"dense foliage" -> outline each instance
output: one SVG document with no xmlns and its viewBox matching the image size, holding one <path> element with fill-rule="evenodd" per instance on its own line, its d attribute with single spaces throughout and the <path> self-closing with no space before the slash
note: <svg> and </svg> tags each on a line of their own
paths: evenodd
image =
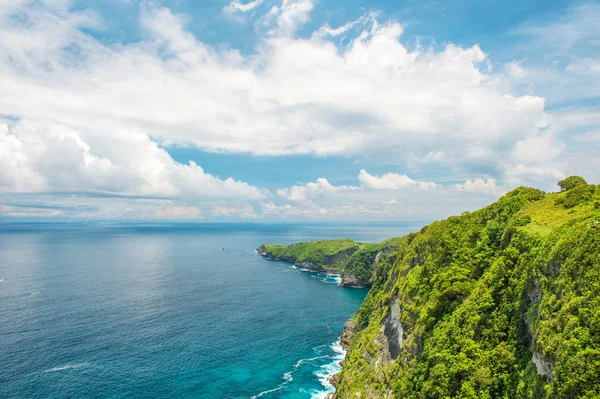
<svg viewBox="0 0 600 399">
<path fill-rule="evenodd" d="M 600 187 L 582 183 L 560 193 L 546 194 L 538 190 L 522 187 L 507 194 L 496 203 L 480 210 L 433 223 L 406 237 L 395 254 L 379 264 L 373 272 L 373 287 L 354 318 L 357 330 L 344 365 L 337 393 L 337 397 L 386 398 L 600 398 L 600 211 L 596 205 L 600 197 Z M 403 328 L 402 349 L 396 358 L 390 357 L 387 330 L 393 303 L 401 308 L 398 318 Z"/>
<path fill-rule="evenodd" d="M 558 185 L 561 189 L 561 191 L 566 191 L 571 189 L 579 185 L 587 184 L 587 183 L 583 177 L 579 176 L 571 176 L 567 178 L 558 182 Z"/>
</svg>

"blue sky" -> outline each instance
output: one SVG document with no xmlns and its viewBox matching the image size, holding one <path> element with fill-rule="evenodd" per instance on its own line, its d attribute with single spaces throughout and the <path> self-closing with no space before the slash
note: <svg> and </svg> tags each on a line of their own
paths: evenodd
<svg viewBox="0 0 600 399">
<path fill-rule="evenodd" d="M 320 220 L 371 221 L 430 220 L 486 205 L 514 187 L 525 184 L 552 191 L 562 177 L 577 173 L 594 182 L 599 180 L 600 108 L 600 6 L 595 2 L 556 1 L 552 2 L 267 0 L 242 1 L 24 0 L 0 2 L 0 89 L 4 94 L 0 100 L 0 218 L 6 220 L 124 219 L 129 220 Z"/>
</svg>

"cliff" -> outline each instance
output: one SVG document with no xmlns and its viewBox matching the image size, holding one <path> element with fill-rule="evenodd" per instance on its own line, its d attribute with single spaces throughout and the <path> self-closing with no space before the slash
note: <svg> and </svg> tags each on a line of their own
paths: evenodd
<svg viewBox="0 0 600 399">
<path fill-rule="evenodd" d="M 305 242 L 290 245 L 264 244 L 257 248 L 258 253 L 266 258 L 290 262 L 299 268 L 331 274 L 341 274 L 341 281 L 340 285 L 352 287 L 366 287 L 371 285 L 372 273 L 376 265 L 396 250 L 401 242 L 402 238 L 391 238 L 379 244 L 372 244 L 358 243 L 348 239 L 324 240 Z"/>
<path fill-rule="evenodd" d="M 396 251 L 378 262 L 370 279 L 373 285 L 361 307 L 344 328 L 342 343 L 349 348 L 337 385 L 337 398 L 599 398 L 600 391 L 600 187 L 575 179 L 566 179 L 572 183 L 563 192 L 547 194 L 532 188 L 521 187 L 505 195 L 497 202 L 480 210 L 433 223 L 405 237 Z"/>
</svg>

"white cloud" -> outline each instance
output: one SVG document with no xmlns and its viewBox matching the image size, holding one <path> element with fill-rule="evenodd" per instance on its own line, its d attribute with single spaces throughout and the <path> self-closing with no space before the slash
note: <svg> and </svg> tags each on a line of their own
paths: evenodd
<svg viewBox="0 0 600 399">
<path fill-rule="evenodd" d="M 239 207 L 231 207 L 217 206 L 213 208 L 212 213 L 214 216 L 221 217 L 229 217 L 236 216 L 244 219 L 251 218 L 257 218 L 258 216 L 255 211 L 254 207 L 250 205 Z"/>
<path fill-rule="evenodd" d="M 486 56 L 479 47 L 463 48 L 451 44 L 440 51 L 429 49 L 408 50 L 400 41 L 402 26 L 394 22 L 381 24 L 375 21 L 342 50 L 317 35 L 305 40 L 291 36 L 300 23 L 307 20 L 313 3 L 309 1 L 284 1 L 273 13 L 281 30 L 275 37 L 265 38 L 257 53 L 245 58 L 234 50 L 216 50 L 200 42 L 185 30 L 185 20 L 167 9 L 144 6 L 141 21 L 151 38 L 140 43 L 110 47 L 100 43 L 78 30 L 73 16 L 54 16 L 42 24 L 36 19 L 23 24 L 14 21 L 0 29 L 1 56 L 0 61 L 0 106 L 6 114 L 29 119 L 49 121 L 100 134 L 107 131 L 130 130 L 142 131 L 167 143 L 191 144 L 210 151 L 249 152 L 259 155 L 307 154 L 352 156 L 381 153 L 393 163 L 404 163 L 410 157 L 438 153 L 443 142 L 444 162 L 457 166 L 474 162 L 464 148 L 473 143 L 490 154 L 485 163 L 500 170 L 507 154 L 519 139 L 537 135 L 544 119 L 544 99 L 533 96 L 510 96 L 499 88 L 493 75 L 487 73 Z M 44 37 L 53 43 L 33 46 L 25 53 L 7 44 L 16 33 L 25 40 Z M 73 48 L 83 49 L 74 57 Z"/>
<path fill-rule="evenodd" d="M 271 32 L 273 34 L 288 36 L 292 36 L 296 31 L 299 26 L 305 23 L 309 20 L 309 16 L 314 6 L 314 0 L 282 0 L 280 5 L 273 6 L 265 18 L 265 23 L 269 23 L 269 21 L 274 20 L 276 21 L 277 29 Z"/>
<path fill-rule="evenodd" d="M 534 166 L 523 164 L 518 164 L 508 169 L 506 174 L 508 183 L 513 186 L 519 185 L 527 182 L 535 184 L 536 183 L 552 181 L 555 182 L 565 177 L 565 174 L 562 172 L 560 167 L 550 165 L 544 166 Z"/>
<path fill-rule="evenodd" d="M 361 170 L 358 178 L 362 187 L 378 190 L 398 190 L 407 188 L 430 189 L 437 187 L 436 183 L 430 182 L 413 180 L 407 176 L 394 173 L 388 173 L 381 176 L 375 176 L 371 175 L 363 169 Z"/>
<path fill-rule="evenodd" d="M 134 131 L 107 132 L 100 136 L 86 134 L 59 124 L 22 120 L 18 122 L 0 123 L 0 191 L 21 192 L 93 192 L 117 195 L 175 197 L 179 196 L 260 199 L 265 198 L 268 193 L 246 183 L 229 178 L 223 180 L 205 172 L 201 167 L 192 162 L 186 165 L 175 162 L 164 149 L 159 148 L 146 134 Z"/>
<path fill-rule="evenodd" d="M 362 23 L 366 22 L 368 16 L 364 15 L 358 19 L 354 21 L 349 22 L 337 28 L 333 28 L 327 23 L 321 27 L 318 31 L 315 32 L 315 35 L 322 36 L 329 36 L 336 37 L 341 35 L 347 32 L 355 26 Z"/>
<path fill-rule="evenodd" d="M 245 13 L 253 10 L 262 4 L 265 0 L 256 0 L 245 3 L 235 0 L 228 5 L 224 7 L 223 11 L 230 13 L 236 13 L 238 12 Z"/>
<path fill-rule="evenodd" d="M 470 180 L 465 181 L 465 183 L 456 185 L 456 188 L 460 191 L 464 191 L 473 193 L 494 194 L 498 194 L 498 188 L 496 185 L 496 179 L 489 178 L 486 180 L 482 179 Z"/>
<path fill-rule="evenodd" d="M 290 188 L 279 189 L 275 192 L 279 197 L 296 202 L 311 202 L 317 200 L 323 201 L 324 199 L 343 195 L 347 197 L 353 193 L 364 197 L 364 193 L 373 190 L 386 190 L 390 191 L 406 189 L 419 189 L 424 190 L 437 188 L 436 184 L 432 182 L 418 181 L 412 179 L 405 175 L 401 175 L 393 173 L 388 173 L 381 176 L 376 176 L 370 175 L 366 170 L 361 170 L 358 177 L 359 186 L 341 185 L 339 186 L 333 185 L 325 178 L 319 178 L 314 182 L 310 182 L 304 185 L 295 185 Z"/>
<path fill-rule="evenodd" d="M 334 29 L 327 24 L 298 38 L 299 27 L 308 22 L 315 3 L 311 0 L 282 0 L 264 18 L 269 32 L 261 37 L 254 54 L 244 55 L 234 49 L 214 48 L 198 40 L 187 28 L 186 17 L 145 2 L 141 9 L 142 41 L 111 46 L 95 39 L 81 28 L 102 27 L 104 23 L 91 11 L 68 11 L 68 1 L 0 2 L 0 111 L 18 120 L 0 122 L 0 190 L 4 193 L 94 192 L 114 196 L 177 198 L 170 204 L 137 204 L 139 213 L 114 199 L 114 209 L 101 211 L 108 215 L 154 217 L 164 212 L 193 212 L 196 207 L 202 216 L 252 215 L 246 201 L 263 201 L 263 213 L 337 216 L 352 210 L 372 215 L 409 209 L 424 214 L 431 199 L 419 189 L 435 188 L 441 192 L 438 202 L 460 194 L 454 185 L 449 191 L 430 182 L 414 180 L 405 175 L 391 173 L 375 176 L 361 170 L 357 185 L 337 186 L 322 178 L 307 184 L 280 189 L 272 202 L 264 202 L 270 193 L 232 178 L 223 179 L 205 172 L 199 165 L 176 163 L 161 146 L 186 144 L 208 151 L 270 155 L 305 154 L 376 159 L 388 165 L 405 165 L 416 170 L 433 162 L 447 174 L 467 171 L 469 176 L 492 176 L 504 185 L 554 181 L 574 169 L 573 163 L 594 165 L 598 109 L 545 112 L 545 100 L 529 84 L 542 76 L 545 82 L 561 82 L 565 72 L 577 77 L 576 99 L 597 94 L 597 61 L 593 52 L 546 70 L 533 68 L 525 60 L 512 62 L 494 72 L 491 61 L 479 46 L 411 47 L 403 42 L 403 26 L 393 19 L 381 24 L 373 13 Z M 554 24 L 524 28 L 519 33 L 551 46 L 550 34 L 555 26 L 566 39 L 555 54 L 565 54 L 582 41 L 590 42 L 598 28 L 593 19 L 600 9 L 592 6 L 575 10 Z M 263 2 L 259 0 L 243 3 L 235 1 L 225 8 L 234 13 L 254 12 Z M 492 190 L 495 179 L 477 180 L 462 184 L 462 191 Z M 565 133 L 573 128 L 585 130 L 577 141 Z M 347 46 L 339 47 L 332 42 L 347 34 Z M 208 203 L 211 198 L 231 201 L 226 204 Z M 416 203 L 404 196 L 409 188 Z M 200 197 L 206 204 L 194 203 Z"/>
<path fill-rule="evenodd" d="M 326 196 L 347 191 L 357 190 L 357 187 L 347 186 L 335 186 L 329 183 L 326 178 L 319 178 L 314 182 L 310 182 L 302 186 L 294 186 L 288 189 L 277 189 L 276 194 L 281 197 L 293 201 L 303 201 L 312 200 L 322 196 Z"/>
</svg>

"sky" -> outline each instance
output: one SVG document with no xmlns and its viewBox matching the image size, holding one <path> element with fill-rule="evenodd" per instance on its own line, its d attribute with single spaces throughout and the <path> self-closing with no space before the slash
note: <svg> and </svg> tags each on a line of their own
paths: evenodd
<svg viewBox="0 0 600 399">
<path fill-rule="evenodd" d="M 553 192 L 559 179 L 576 174 L 598 184 L 600 178 L 600 3 L 572 1 L 380 0 L 211 0 L 0 0 L 0 221 L 122 220 L 145 221 L 330 221 L 363 222 L 428 221 L 483 207 L 517 186 L 526 185 Z"/>
</svg>

